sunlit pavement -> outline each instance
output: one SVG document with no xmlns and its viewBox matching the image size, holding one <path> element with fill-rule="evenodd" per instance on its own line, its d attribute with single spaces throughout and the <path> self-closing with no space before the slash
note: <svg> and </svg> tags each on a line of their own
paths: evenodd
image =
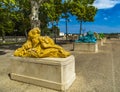
<svg viewBox="0 0 120 92">
<path fill-rule="evenodd" d="M 99 52 L 97 53 L 91 53 L 75 51 L 71 51 L 72 47 L 72 44 L 68 44 L 62 45 L 65 49 L 70 51 L 75 57 L 76 79 L 73 84 L 67 91 L 68 92 L 120 92 L 120 40 L 112 39 L 114 40 L 107 40 L 107 41 L 104 45 L 104 46 L 99 47 Z M 11 80 L 10 79 L 8 75 L 10 71 L 11 62 L 10 64 L 10 58 L 13 53 L 15 48 L 14 46 L 10 48 L 9 47 L 9 46 L 6 48 L 0 46 L 0 92 L 59 92 L 54 90 L 42 87 L 24 83 Z"/>
</svg>

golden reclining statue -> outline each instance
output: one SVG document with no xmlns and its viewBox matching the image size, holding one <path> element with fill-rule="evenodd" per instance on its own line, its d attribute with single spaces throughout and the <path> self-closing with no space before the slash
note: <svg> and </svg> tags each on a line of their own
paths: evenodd
<svg viewBox="0 0 120 92">
<path fill-rule="evenodd" d="M 60 46 L 55 44 L 54 42 L 50 37 L 46 36 L 40 36 L 40 29 L 38 28 L 34 28 L 30 30 L 28 34 L 28 38 L 26 42 L 26 43 L 23 44 L 21 48 L 19 48 L 14 52 L 14 56 L 27 57 L 34 57 L 38 58 L 49 57 L 64 58 L 69 56 L 70 54 L 70 53 L 66 51 L 61 47 Z"/>
</svg>

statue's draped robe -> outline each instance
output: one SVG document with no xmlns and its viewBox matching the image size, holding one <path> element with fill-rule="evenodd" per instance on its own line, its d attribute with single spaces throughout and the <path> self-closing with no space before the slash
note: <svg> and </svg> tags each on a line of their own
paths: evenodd
<svg viewBox="0 0 120 92">
<path fill-rule="evenodd" d="M 26 57 L 35 57 L 39 58 L 48 57 L 57 57 L 64 58 L 70 55 L 70 53 L 66 51 L 61 47 L 60 46 L 55 44 L 54 42 L 50 37 L 46 36 L 40 36 L 40 32 L 39 28 L 33 28 L 28 34 L 28 38 L 26 42 L 26 43 L 23 44 L 22 47 L 17 49 L 14 53 L 15 56 Z"/>
</svg>

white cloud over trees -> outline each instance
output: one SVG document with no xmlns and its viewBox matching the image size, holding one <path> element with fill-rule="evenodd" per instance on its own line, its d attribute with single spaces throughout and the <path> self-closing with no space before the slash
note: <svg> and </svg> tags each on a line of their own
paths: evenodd
<svg viewBox="0 0 120 92">
<path fill-rule="evenodd" d="M 99 9 L 103 9 L 110 8 L 114 7 L 116 4 L 120 3 L 120 0 L 96 0 L 93 5 Z"/>
</svg>

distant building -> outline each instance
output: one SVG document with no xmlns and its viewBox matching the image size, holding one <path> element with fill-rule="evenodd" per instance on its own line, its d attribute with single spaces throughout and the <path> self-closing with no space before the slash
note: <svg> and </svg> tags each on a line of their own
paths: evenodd
<svg viewBox="0 0 120 92">
<path fill-rule="evenodd" d="M 59 35 L 60 36 L 64 36 L 65 35 L 64 32 L 60 32 Z"/>
</svg>

